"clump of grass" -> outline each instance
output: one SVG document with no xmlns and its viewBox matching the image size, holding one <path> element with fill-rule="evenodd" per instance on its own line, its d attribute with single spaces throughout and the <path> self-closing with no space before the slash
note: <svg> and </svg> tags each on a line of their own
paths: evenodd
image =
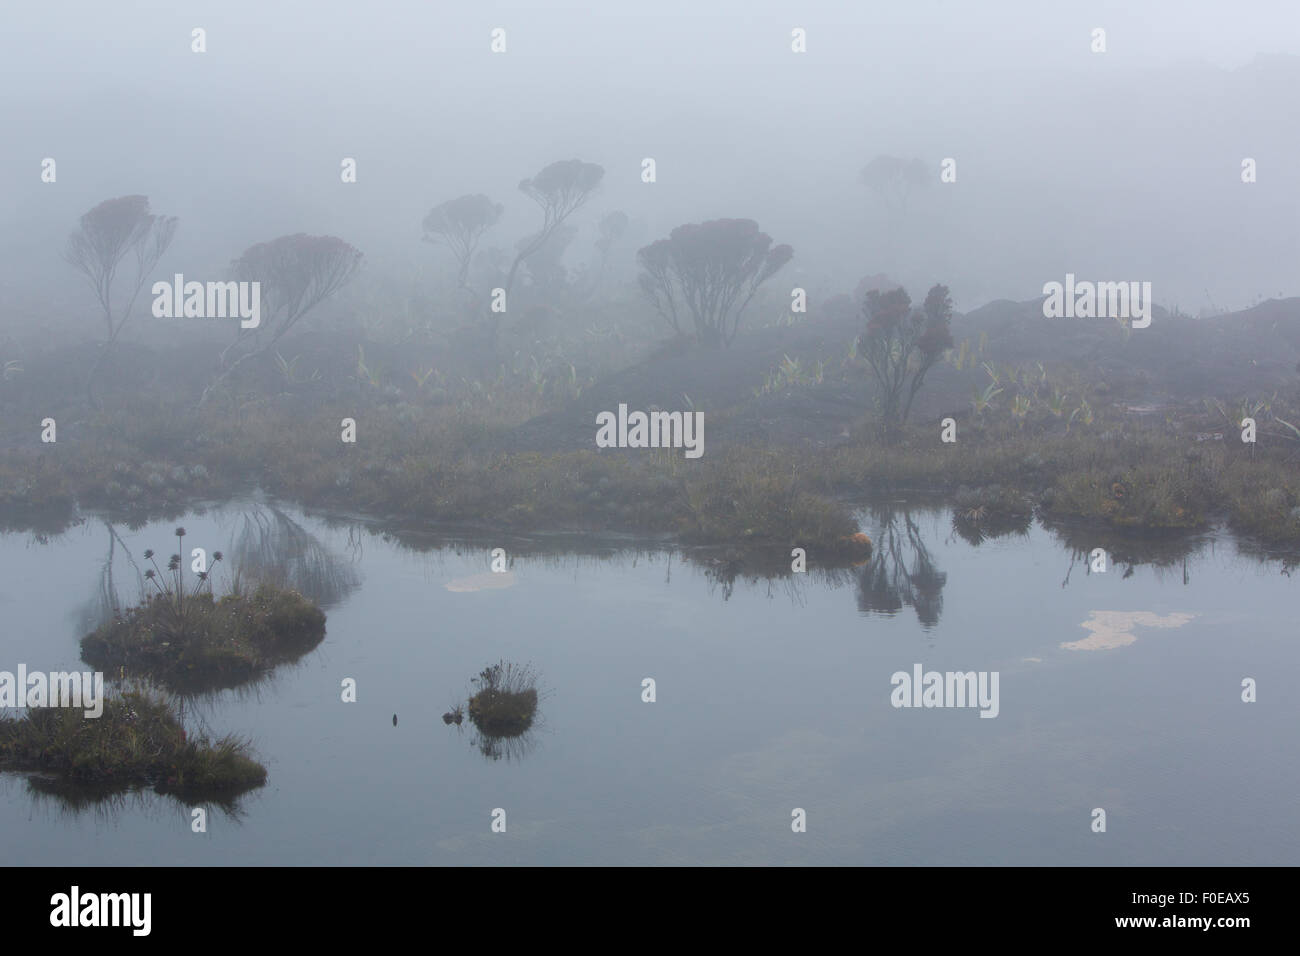
<svg viewBox="0 0 1300 956">
<path fill-rule="evenodd" d="M 976 523 L 985 523 L 1031 516 L 1033 512 L 1033 504 L 1029 497 L 1013 487 L 999 484 L 993 484 L 972 489 L 965 486 L 959 488 L 954 497 L 954 506 L 960 518 Z"/>
<path fill-rule="evenodd" d="M 1238 461 L 1229 466 L 1221 484 L 1227 503 L 1230 523 L 1235 530 L 1250 534 L 1269 544 L 1300 541 L 1300 483 L 1292 466 L 1278 465 L 1270 467 Z"/>
<path fill-rule="evenodd" d="M 468 717 L 478 731 L 486 737 L 497 738 L 519 737 L 532 727 L 539 703 L 538 676 L 531 664 L 520 665 L 505 660 L 487 667 L 471 680 L 476 692 L 468 700 L 467 711 Z"/>
<path fill-rule="evenodd" d="M 251 593 L 231 593 L 217 600 L 210 591 L 195 592 L 181 602 L 168 591 L 148 596 L 144 602 L 107 622 L 81 640 L 82 658 L 90 665 L 106 672 L 148 676 L 168 689 L 185 694 L 235 687 L 266 675 L 274 666 L 298 658 L 318 646 L 325 634 L 325 613 L 299 593 L 264 583 Z"/>
<path fill-rule="evenodd" d="M 973 545 L 977 545 L 990 538 L 1026 533 L 1033 520 L 1034 504 L 1030 497 L 1013 487 L 994 484 L 977 488 L 960 487 L 954 495 L 953 528 L 958 535 Z"/>
<path fill-rule="evenodd" d="M 51 707 L 30 709 L 20 718 L 0 715 L 0 769 L 51 773 L 60 784 L 81 785 L 112 791 L 150 784 L 157 792 L 195 798 L 228 797 L 264 784 L 267 770 L 252 758 L 247 742 L 235 737 L 189 739 L 169 699 L 145 685 L 133 685 L 106 696 L 100 717 L 87 717 L 80 707 Z"/>
<path fill-rule="evenodd" d="M 775 452 L 730 452 L 685 484 L 690 520 L 682 529 L 685 539 L 701 543 L 725 542 L 744 551 L 768 546 L 817 548 L 825 552 L 849 547 L 860 527 L 846 507 L 810 491 L 789 468 L 789 456 Z"/>
<path fill-rule="evenodd" d="M 1032 411 L 1014 420 L 998 409 L 961 419 L 961 441 L 942 444 L 930 422 L 914 425 L 888 448 L 867 439 L 869 428 L 835 448 L 804 448 L 795 456 L 763 446 L 716 444 L 703 461 L 684 461 L 680 455 L 581 450 L 542 454 L 509 450 L 510 429 L 539 411 L 535 403 L 476 388 L 462 401 L 380 404 L 369 410 L 365 448 L 322 440 L 340 417 L 355 414 L 355 397 L 313 398 L 312 428 L 304 427 L 300 400 L 272 393 L 227 409 L 169 411 L 175 400 L 122 393 L 112 408 L 89 415 L 84 426 L 66 436 L 76 455 L 13 449 L 0 453 L 0 528 L 61 528 L 76 516 L 73 501 L 143 514 L 176 514 L 198 494 L 217 498 L 254 486 L 301 505 L 513 530 L 630 531 L 677 535 L 686 542 L 740 549 L 748 562 L 801 545 L 829 560 L 855 529 L 838 499 L 1001 485 L 1043 498 L 1043 516 L 1082 517 L 1104 528 L 1184 530 L 1226 516 L 1234 528 L 1274 543 L 1300 543 L 1300 482 L 1294 480 L 1298 414 L 1274 401 L 1258 445 L 1196 441 L 1197 433 L 1231 419 L 1226 407 L 1211 417 L 1198 405 L 1179 409 L 1160 423 L 1119 412 L 1100 390 L 1001 369 L 998 380 L 1033 397 Z M 1150 477 L 1157 487 L 1127 489 L 1122 500 L 1107 492 L 1111 483 Z M 1069 411 L 1086 394 L 1089 416 Z M 974 527 L 992 530 L 983 518 Z"/>
<path fill-rule="evenodd" d="M 1140 465 L 1121 471 L 1104 471 L 1092 468 L 1061 476 L 1042 499 L 1044 512 L 1054 517 L 1073 516 L 1101 519 L 1113 527 L 1149 531 L 1195 530 L 1206 526 L 1210 500 L 1209 490 L 1193 478 L 1184 467 L 1164 465 Z"/>
<path fill-rule="evenodd" d="M 0 530 L 23 529 L 29 528 L 44 532 L 57 532 L 66 529 L 75 519 L 75 499 L 59 463 L 38 455 L 26 455 L 8 453 L 0 461 Z"/>
</svg>

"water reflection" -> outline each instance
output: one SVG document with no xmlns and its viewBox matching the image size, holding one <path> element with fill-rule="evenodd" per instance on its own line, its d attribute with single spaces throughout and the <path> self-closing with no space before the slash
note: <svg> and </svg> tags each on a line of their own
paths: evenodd
<svg viewBox="0 0 1300 956">
<path fill-rule="evenodd" d="M 887 642 L 861 642 L 859 613 L 891 615 L 904 637 L 937 626 L 945 609 L 980 631 L 980 652 L 1000 659 L 1048 662 L 1025 686 L 1021 707 L 1027 722 L 1058 711 L 1076 678 L 1053 662 L 1086 655 L 1099 668 L 1136 656 L 1122 648 L 1152 626 L 1151 645 L 1183 681 L 1208 683 L 1209 656 L 1180 653 L 1179 643 L 1200 641 L 1204 624 L 1170 629 L 1171 612 L 1235 621 L 1239 587 L 1268 598 L 1283 593 L 1249 562 L 1225 563 L 1226 535 L 1147 540 L 1064 526 L 1004 528 L 946 510 L 901 504 L 875 507 L 862 515 L 876 550 L 862 567 L 822 573 L 810 553 L 808 574 L 791 573 L 788 549 L 775 549 L 769 569 L 735 563 L 721 550 L 692 552 L 645 538 L 441 534 L 411 530 L 389 536 L 357 518 L 323 520 L 259 503 L 221 508 L 205 525 L 203 544 L 230 541 L 229 558 L 339 606 L 331 612 L 332 647 L 316 651 L 303 671 L 283 674 L 259 706 L 242 707 L 239 689 L 212 698 L 211 724 L 248 733 L 273 758 L 271 786 L 249 803 L 255 819 L 230 845 L 251 858 L 274 862 L 277 842 L 307 857 L 329 821 L 373 808 L 373 779 L 385 779 L 391 799 L 375 858 L 407 863 L 415 852 L 397 819 L 423 803 L 432 779 L 445 801 L 498 792 L 502 761 L 529 760 L 512 772 L 567 800 L 593 787 L 620 813 L 637 806 L 636 774 L 643 747 L 664 739 L 664 773 L 644 801 L 644 826 L 663 827 L 662 807 L 698 802 L 696 783 L 723 766 L 750 767 L 743 798 L 769 800 L 792 780 L 824 779 L 827 800 L 852 789 L 857 768 L 879 765 L 882 751 L 822 734 L 819 724 L 865 721 L 855 698 L 823 693 L 824 680 L 840 681 L 844 655 L 863 655 L 864 665 L 887 674 L 899 664 Z M 25 572 L 38 548 L 8 540 L 8 575 L 31 593 L 11 597 L 9 637 L 29 662 L 44 651 L 22 636 L 52 633 L 72 651 L 60 569 L 75 569 L 89 616 L 131 599 L 145 561 L 131 551 L 166 536 L 163 523 L 134 538 L 123 524 L 98 520 L 58 545 L 58 560 Z M 704 683 L 678 688 L 700 717 L 717 720 L 717 744 L 691 749 L 692 723 L 675 709 L 635 708 L 586 691 L 619 669 L 651 672 L 682 666 L 681 682 L 700 672 L 737 673 L 731 685 L 776 687 L 807 720 L 789 732 L 754 695 L 730 690 L 713 706 Z M 116 817 L 168 817 L 177 801 L 146 788 L 107 793 L 5 774 L 10 785 L 63 812 L 115 819 L 123 838 L 95 822 L 96 850 L 105 857 L 188 827 L 117 822 Z M 391 731 L 380 747 L 338 701 L 337 676 L 357 673 L 394 682 L 385 693 L 408 727 L 407 709 L 428 694 L 428 682 L 409 675 L 448 674 L 455 701 L 442 728 L 437 706 L 423 719 L 436 738 Z M 539 658 L 564 695 L 562 708 L 550 708 L 543 693 L 512 726 L 487 719 L 479 683 L 457 686 L 489 660 L 475 636 L 510 633 L 491 653 Z M 1124 603 L 1089 603 L 1084 592 L 1061 595 L 1051 634 L 1037 633 L 1005 610 L 1026 580 L 1052 592 L 1069 566 L 1085 565 L 1096 546 L 1110 552 Z M 937 774 L 919 783 L 882 776 L 862 782 L 863 794 L 907 825 L 945 813 L 964 829 L 975 820 Z M 1131 726 L 1097 728 L 1098 715 L 1083 707 L 1061 713 L 1082 752 L 1124 771 Z M 1030 785 L 1023 797 L 1008 787 L 1003 806 L 1020 814 L 1056 795 L 1033 789 L 1065 747 L 1009 741 Z M 19 790 L 3 818 L 16 841 L 70 844 L 80 829 L 33 819 Z M 987 753 L 953 720 L 935 745 L 869 734 L 882 748 L 936 746 L 925 758 Z M 702 858 L 725 859 L 739 844 L 715 827 L 694 852 Z M 1189 569 L 1200 577 L 1197 591 L 1170 611 L 1170 587 Z M 341 753 L 363 768 L 350 779 L 327 779 L 329 762 Z M 505 546 L 515 572 L 490 579 L 488 553 Z M 1260 626 L 1281 619 L 1276 600 L 1260 604 Z M 540 759 L 529 756 L 552 727 L 563 730 Z M 579 858 L 599 859 L 603 828 Z M 732 628 L 746 640 L 727 645 L 711 638 Z M 1136 726 L 1145 716 L 1136 701 L 1122 716 Z M 578 730 L 605 722 L 619 732 L 587 735 Z M 448 846 L 457 846 L 451 823 L 436 823 Z M 507 581 L 515 587 L 480 594 L 462 593 Z M 620 620 L 619 643 L 609 642 L 609 619 Z M 185 705 L 189 728 L 199 721 L 192 697 Z M 1119 618 L 1105 607 L 1150 608 Z M 1272 647 L 1248 632 L 1252 654 Z M 791 650 L 790 634 L 817 635 Z M 1141 565 L 1170 570 L 1164 583 Z M 982 627 L 987 620 L 1015 619 L 1008 627 Z M 454 756 L 458 774 L 436 773 Z M 1028 542 L 989 543 L 1025 533 Z M 365 543 L 365 579 L 356 571 Z M 189 853 L 179 841 L 166 852 Z M 960 589 L 947 589 L 953 571 Z"/>
<path fill-rule="evenodd" d="M 1213 537 L 1210 533 L 1157 535 L 1126 532 L 1065 522 L 1042 522 L 1043 526 L 1062 544 L 1069 555 L 1069 561 L 1061 587 L 1067 587 L 1076 567 L 1081 567 L 1086 575 L 1092 573 L 1094 552 L 1099 549 L 1105 552 L 1108 572 L 1123 567 L 1121 578 L 1131 578 L 1138 567 L 1149 566 L 1161 573 L 1177 569 L 1184 585 L 1190 584 L 1189 560 L 1212 545 Z"/>
<path fill-rule="evenodd" d="M 225 819 L 233 823 L 241 823 L 248 815 L 243 802 L 245 794 L 225 794 L 201 800 L 173 793 L 161 793 L 149 787 L 129 787 L 73 781 L 64 778 L 32 773 L 26 777 L 26 786 L 35 806 L 49 805 L 65 817 L 74 818 L 89 814 L 99 821 L 109 822 L 125 811 L 137 812 L 148 818 L 179 817 L 190 823 L 194 807 L 220 812 Z"/>
<path fill-rule="evenodd" d="M 1033 524 L 1033 515 L 1028 513 L 1016 515 L 996 516 L 987 514 L 980 508 L 959 508 L 953 509 L 952 526 L 953 533 L 972 546 L 977 547 L 989 540 L 1015 535 L 1026 539 Z"/>
<path fill-rule="evenodd" d="M 112 687 L 128 673 L 169 691 L 181 734 L 207 735 L 206 720 L 198 708 L 204 703 L 214 704 L 234 689 L 236 698 L 245 698 L 270 680 L 273 667 L 298 661 L 317 646 L 324 637 L 323 616 L 313 605 L 336 604 L 361 584 L 356 569 L 285 512 L 273 506 L 255 503 L 236 508 L 238 527 L 229 547 L 234 566 L 232 587 L 245 595 L 254 612 L 274 618 L 276 630 L 247 630 L 258 654 L 241 656 L 220 643 L 178 657 L 166 649 L 192 628 L 230 628 L 225 602 L 213 602 L 213 578 L 208 572 L 183 580 L 190 555 L 175 554 L 167 568 L 176 574 L 175 582 L 159 583 L 161 572 L 151 551 L 143 551 L 139 563 L 111 518 L 100 519 L 107 537 L 92 591 L 76 612 L 83 661 L 105 672 Z M 113 814 L 148 797 L 145 791 L 122 784 L 107 786 L 39 774 L 27 777 L 27 785 L 36 798 L 53 801 L 69 813 Z M 239 816 L 236 794 L 208 802 L 232 817 Z M 263 598 L 256 586 L 267 583 L 291 593 Z M 219 563 L 223 552 L 211 549 L 207 560 Z M 144 621 L 138 635 L 127 621 Z"/>
<path fill-rule="evenodd" d="M 87 633 L 118 616 L 122 609 L 119 587 L 120 573 L 116 568 L 119 552 L 133 573 L 133 581 L 136 592 L 142 595 L 145 591 L 145 578 L 113 523 L 106 519 L 101 519 L 107 534 L 107 545 L 97 581 L 97 588 L 94 594 L 83 603 L 77 616 L 81 632 Z"/>
<path fill-rule="evenodd" d="M 537 671 L 531 663 L 521 664 L 504 660 L 486 667 L 471 680 L 471 694 L 465 706 L 457 705 L 443 715 L 443 723 L 460 728 L 466 713 L 473 733 L 471 743 L 488 760 L 518 761 L 536 748 L 541 717 L 538 707 L 544 694 Z"/>
<path fill-rule="evenodd" d="M 321 542 L 317 537 L 276 507 L 255 505 L 243 512 L 241 529 L 231 542 L 231 552 L 240 575 L 254 580 L 298 591 L 324 608 L 342 601 L 360 585 L 360 576 L 353 564 L 344 561 Z"/>
<path fill-rule="evenodd" d="M 857 575 L 856 592 L 858 611 L 865 613 L 877 613 L 892 617 L 905 607 L 913 608 L 920 623 L 927 631 L 937 625 L 943 610 L 943 589 L 947 581 L 947 574 L 939 570 L 923 536 L 913 510 L 891 506 L 873 508 L 870 513 L 872 525 L 878 532 L 872 536 L 875 545 L 871 558 Z"/>
</svg>

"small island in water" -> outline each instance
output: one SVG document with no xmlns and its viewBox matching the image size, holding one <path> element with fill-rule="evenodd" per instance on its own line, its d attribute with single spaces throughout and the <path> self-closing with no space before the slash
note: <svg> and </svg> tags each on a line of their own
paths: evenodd
<svg viewBox="0 0 1300 956">
<path fill-rule="evenodd" d="M 158 792 L 191 799 L 232 798 L 265 783 L 267 770 L 251 757 L 247 742 L 230 735 L 213 741 L 205 736 L 191 738 L 185 730 L 172 700 L 142 683 L 116 688 L 105 700 L 102 714 L 96 719 L 77 707 L 44 707 L 28 709 L 22 717 L 0 716 L 0 769 L 40 773 L 56 792 L 78 790 L 104 795 L 150 785 Z"/>
<path fill-rule="evenodd" d="M 206 692 L 236 687 L 264 676 L 279 664 L 295 660 L 315 648 L 325 638 L 325 612 L 299 592 L 263 582 L 251 590 L 235 589 L 218 599 L 213 593 L 211 576 L 205 572 L 197 576 L 197 585 L 187 594 L 179 555 L 172 555 L 165 572 L 157 565 L 152 551 L 144 551 L 145 559 L 155 565 L 143 573 L 148 586 L 154 587 L 138 605 L 117 613 L 81 640 L 82 660 L 98 669 L 116 675 L 146 676 L 168 690 L 184 694 Z M 184 528 L 177 528 L 178 542 L 184 537 Z M 214 552 L 214 562 L 221 562 L 222 552 Z"/>
</svg>

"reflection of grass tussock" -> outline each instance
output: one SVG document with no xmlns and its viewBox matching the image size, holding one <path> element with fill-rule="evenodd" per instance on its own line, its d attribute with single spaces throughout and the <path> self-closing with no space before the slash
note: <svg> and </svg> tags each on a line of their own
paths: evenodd
<svg viewBox="0 0 1300 956">
<path fill-rule="evenodd" d="M 519 737 L 532 726 L 539 702 L 538 677 L 531 664 L 520 665 L 503 661 L 485 668 L 473 681 L 475 692 L 468 702 L 467 711 L 468 717 L 480 733 L 488 737 Z"/>
<path fill-rule="evenodd" d="M 1028 496 L 1014 488 L 995 484 L 974 489 L 963 486 L 954 495 L 953 528 L 959 537 L 976 546 L 986 540 L 1014 534 L 1026 534 L 1033 520 L 1034 504 Z"/>
<path fill-rule="evenodd" d="M 56 775 L 48 790 L 74 794 L 81 788 L 87 802 L 146 783 L 160 792 L 195 798 L 229 797 L 263 784 L 267 771 L 250 757 L 247 743 L 234 737 L 189 739 L 166 698 L 141 686 L 106 697 L 100 717 L 87 718 L 81 708 L 59 707 L 29 709 L 22 718 L 0 717 L 0 767 L 7 770 L 36 771 Z"/>
<path fill-rule="evenodd" d="M 185 693 L 237 686 L 266 674 L 273 666 L 298 658 L 318 645 L 325 634 L 325 614 L 299 593 L 263 584 L 251 593 L 233 593 L 216 600 L 211 593 L 198 593 L 187 598 L 181 610 L 165 596 L 152 596 L 139 606 L 131 608 L 82 639 L 82 659 L 103 671 L 146 675 L 169 689 Z"/>
</svg>

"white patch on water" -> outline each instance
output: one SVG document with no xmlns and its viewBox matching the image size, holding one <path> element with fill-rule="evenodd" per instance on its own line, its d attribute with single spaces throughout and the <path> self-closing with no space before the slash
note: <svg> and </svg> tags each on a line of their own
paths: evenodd
<svg viewBox="0 0 1300 956">
<path fill-rule="evenodd" d="M 465 577 L 458 578 L 448 582 L 445 586 L 448 591 L 455 592 L 471 592 L 512 587 L 515 583 L 513 572 L 486 572 Z"/>
<path fill-rule="evenodd" d="M 1196 616 L 1190 613 L 1177 612 L 1162 616 L 1148 611 L 1092 611 L 1090 619 L 1082 622 L 1081 627 L 1090 632 L 1090 636 L 1074 642 L 1064 642 L 1060 645 L 1063 649 L 1076 650 L 1099 650 L 1112 649 L 1135 643 L 1136 637 L 1132 632 L 1133 627 L 1176 628 L 1185 625 Z"/>
</svg>

